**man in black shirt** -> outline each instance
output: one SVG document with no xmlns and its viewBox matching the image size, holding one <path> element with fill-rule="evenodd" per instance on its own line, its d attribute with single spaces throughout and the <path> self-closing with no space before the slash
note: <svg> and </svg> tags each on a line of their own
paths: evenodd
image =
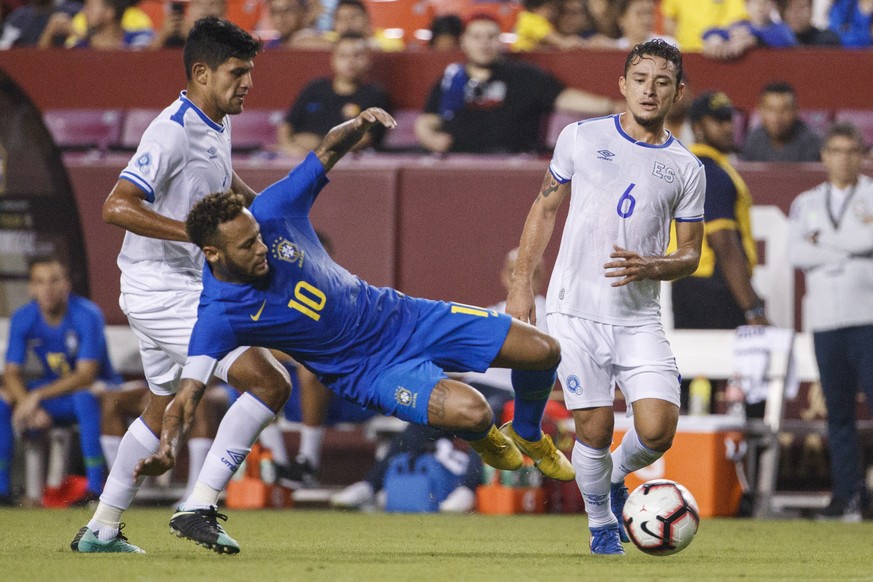
<svg viewBox="0 0 873 582">
<path fill-rule="evenodd" d="M 423 147 L 432 152 L 515 153 L 535 151 L 540 147 L 541 127 L 545 116 L 555 109 L 579 112 L 580 117 L 612 113 L 617 108 L 613 100 L 563 86 L 561 82 L 532 64 L 503 60 L 499 23 L 487 16 L 476 16 L 467 24 L 461 39 L 461 47 L 466 57 L 466 63 L 453 63 L 446 68 L 442 78 L 432 89 L 423 112 L 416 121 L 416 136 Z"/>
<path fill-rule="evenodd" d="M 784 23 L 790 27 L 794 33 L 799 45 L 812 46 L 841 46 L 840 36 L 828 29 L 819 29 L 812 24 L 813 6 L 812 0 L 779 0 L 779 7 L 780 15 Z"/>
<path fill-rule="evenodd" d="M 370 66 L 370 57 L 367 38 L 357 33 L 345 33 L 337 42 L 331 60 L 334 76 L 316 79 L 305 86 L 288 112 L 283 122 L 278 129 L 278 143 L 281 150 L 292 155 L 304 156 L 316 147 L 331 128 L 355 117 L 365 109 L 372 107 L 390 110 L 388 94 L 379 86 L 364 80 Z M 384 127 L 374 128 L 356 144 L 355 149 L 378 147 L 384 134 Z"/>
</svg>

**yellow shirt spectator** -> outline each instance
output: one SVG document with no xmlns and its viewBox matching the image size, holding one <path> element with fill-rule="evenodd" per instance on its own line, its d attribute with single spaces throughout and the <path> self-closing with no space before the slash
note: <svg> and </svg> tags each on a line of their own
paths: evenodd
<svg viewBox="0 0 873 582">
<path fill-rule="evenodd" d="M 136 32 L 146 30 L 153 31 L 153 24 L 149 16 L 141 9 L 134 6 L 126 9 L 122 16 L 121 24 L 122 28 L 125 32 Z M 73 18 L 72 23 L 73 32 L 65 43 L 67 47 L 73 46 L 81 39 L 87 35 L 87 25 L 86 18 L 83 11 L 79 11 Z"/>
<path fill-rule="evenodd" d="M 702 34 L 710 28 L 723 28 L 735 22 L 748 18 L 748 14 L 745 7 L 745 0 L 662 0 L 661 9 L 665 22 L 664 32 L 676 38 L 682 51 L 700 52 L 703 48 Z"/>
<path fill-rule="evenodd" d="M 541 48 L 542 40 L 555 31 L 553 24 L 546 17 L 527 10 L 522 10 L 518 15 L 515 27 L 515 32 L 517 36 L 516 40 L 512 45 L 512 50 L 518 52 L 527 52 Z"/>
</svg>

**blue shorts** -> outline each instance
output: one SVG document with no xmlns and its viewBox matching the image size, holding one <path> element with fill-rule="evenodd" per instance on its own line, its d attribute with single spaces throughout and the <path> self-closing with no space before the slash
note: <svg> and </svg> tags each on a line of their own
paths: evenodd
<svg viewBox="0 0 873 582">
<path fill-rule="evenodd" d="M 428 424 L 427 410 L 431 392 L 438 382 L 447 377 L 445 372 L 484 372 L 493 362 L 503 345 L 511 324 L 511 317 L 494 311 L 460 304 L 418 299 L 414 299 L 418 313 L 414 331 L 400 352 L 395 354 L 375 353 L 358 373 L 346 375 L 332 382 L 331 389 L 373 410 L 417 424 Z"/>
</svg>

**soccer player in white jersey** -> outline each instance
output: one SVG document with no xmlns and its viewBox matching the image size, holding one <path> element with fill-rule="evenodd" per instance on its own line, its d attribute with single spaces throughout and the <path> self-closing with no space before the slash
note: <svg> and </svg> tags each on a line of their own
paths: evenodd
<svg viewBox="0 0 873 582">
<path fill-rule="evenodd" d="M 679 415 L 680 376 L 660 321 L 659 282 L 690 275 L 698 265 L 702 239 L 705 177 L 701 163 L 664 129 L 665 115 L 683 93 L 681 52 L 661 40 L 638 44 L 629 54 L 618 86 L 627 103 L 625 113 L 571 124 L 562 131 L 541 189 L 530 210 L 521 238 L 519 255 L 507 301 L 507 313 L 526 322 L 535 320 L 531 276 L 551 237 L 558 208 L 569 193 L 570 208 L 547 296 L 548 327 L 563 347 L 558 376 L 563 385 L 566 406 L 573 412 L 577 439 L 571 459 L 585 501 L 591 533 L 589 544 L 593 554 L 624 554 L 620 540 L 627 541 L 618 519 L 627 495 L 624 476 L 656 461 L 671 447 Z M 614 385 L 618 385 L 633 412 L 634 424 L 613 454 L 609 454 L 614 426 Z M 678 250 L 666 256 L 671 220 L 677 223 Z"/>
<path fill-rule="evenodd" d="M 77 552 L 143 552 L 120 532 L 121 513 L 129 507 L 143 479 L 133 478 L 136 463 L 157 451 L 164 411 L 175 394 L 196 316 L 201 287 L 202 252 L 187 239 L 184 222 L 192 205 L 213 191 L 232 189 L 251 202 L 256 194 L 231 170 L 231 115 L 240 113 L 252 83 L 253 60 L 262 43 L 226 19 L 206 18 L 197 21 L 187 37 L 183 57 L 188 83 L 178 100 L 161 112 L 146 130 L 137 150 L 102 207 L 104 220 L 128 230 L 117 262 L 122 272 L 120 303 L 138 340 L 151 398 L 144 411 L 125 433 L 93 518 L 78 532 L 70 547 Z M 238 553 L 239 546 L 218 524 L 217 502 L 219 494 L 250 449 L 262 428 L 271 422 L 291 393 L 288 375 L 265 349 L 240 347 L 222 360 L 216 374 L 246 393 L 226 412 L 192 493 L 172 521 L 173 532 L 219 552 Z"/>
</svg>

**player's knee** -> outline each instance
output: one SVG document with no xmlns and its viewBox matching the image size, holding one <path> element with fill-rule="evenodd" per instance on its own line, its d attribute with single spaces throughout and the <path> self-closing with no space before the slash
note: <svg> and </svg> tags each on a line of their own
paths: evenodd
<svg viewBox="0 0 873 582">
<path fill-rule="evenodd" d="M 462 429 L 467 431 L 476 432 L 483 432 L 488 430 L 493 423 L 493 412 L 485 399 L 480 394 L 476 393 L 479 398 L 471 398 L 470 402 L 459 408 L 462 415 Z"/>
<path fill-rule="evenodd" d="M 542 333 L 538 337 L 540 344 L 537 349 L 540 355 L 540 359 L 543 369 L 548 369 L 557 368 L 561 358 L 561 353 L 560 342 L 548 334 Z"/>
<path fill-rule="evenodd" d="M 286 370 L 277 365 L 261 367 L 250 379 L 247 390 L 257 397 L 275 412 L 279 411 L 289 398 L 291 391 L 291 380 Z"/>
<path fill-rule="evenodd" d="M 665 452 L 671 448 L 676 431 L 666 429 L 657 431 L 644 435 L 638 433 L 639 438 L 641 443 L 648 448 L 654 451 Z"/>
</svg>

